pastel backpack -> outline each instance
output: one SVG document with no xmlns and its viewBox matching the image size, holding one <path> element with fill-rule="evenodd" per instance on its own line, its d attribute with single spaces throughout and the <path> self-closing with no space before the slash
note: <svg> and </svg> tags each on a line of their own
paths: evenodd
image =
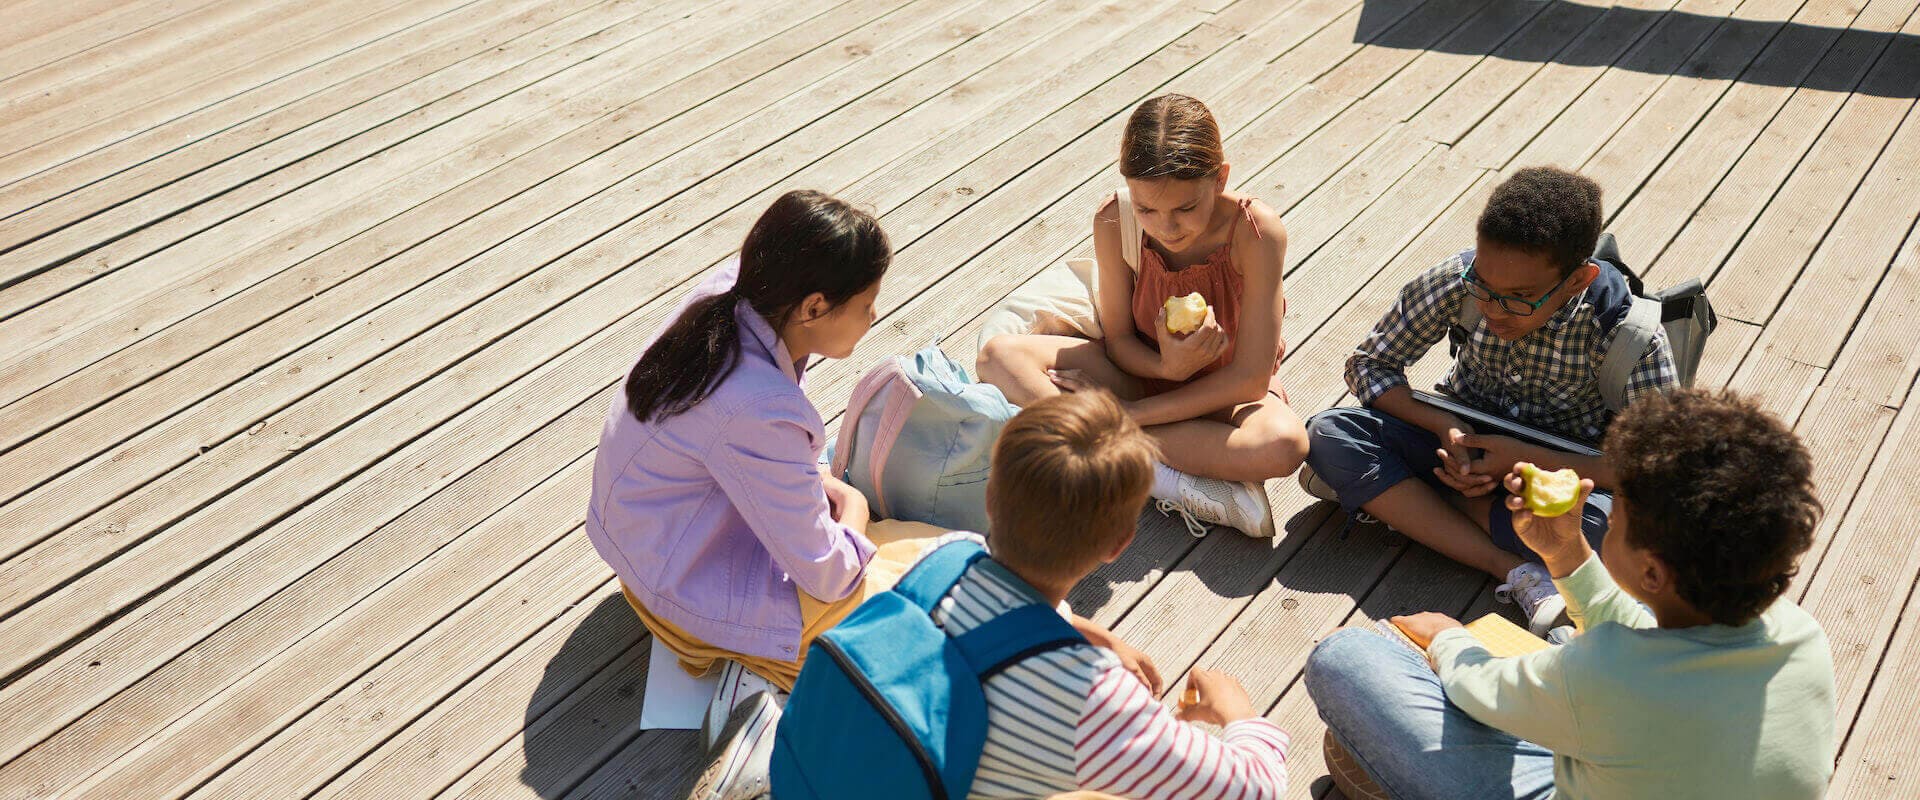
<svg viewBox="0 0 1920 800">
<path fill-rule="evenodd" d="M 987 531 L 985 488 L 994 444 L 1003 426 L 1019 410 L 993 385 L 972 382 L 964 368 L 934 345 L 910 355 L 887 357 L 874 366 L 855 387 L 830 455 L 830 473 L 859 489 L 868 499 L 877 517 L 917 521 L 953 530 Z"/>
<path fill-rule="evenodd" d="M 976 541 L 955 541 L 936 549 L 905 575 L 893 590 L 868 599 L 841 623 L 813 641 L 778 725 L 770 764 L 772 796 L 785 800 L 864 797 L 954 799 L 967 797 L 988 734 L 984 681 L 1025 658 L 1087 641 L 1054 609 L 1037 602 L 1008 611 L 956 637 L 934 624 L 930 613 L 964 573 L 987 554 Z"/>
</svg>

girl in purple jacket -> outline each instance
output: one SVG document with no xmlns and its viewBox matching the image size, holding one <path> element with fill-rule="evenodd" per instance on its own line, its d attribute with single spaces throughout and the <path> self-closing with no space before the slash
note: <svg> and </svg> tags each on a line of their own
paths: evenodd
<svg viewBox="0 0 1920 800">
<path fill-rule="evenodd" d="M 586 529 L 595 547 L 620 579 L 628 599 L 649 630 L 696 676 L 724 661 L 735 662 L 784 690 L 791 688 L 808 642 L 863 600 L 876 547 L 867 535 L 868 503 L 858 490 L 824 473 L 816 462 L 826 439 L 822 419 L 800 386 L 811 357 L 847 357 L 873 323 L 875 298 L 891 258 L 889 242 L 874 217 L 828 195 L 794 190 L 777 199 L 749 231 L 739 257 L 703 282 L 641 356 L 608 414 L 597 454 Z"/>
</svg>

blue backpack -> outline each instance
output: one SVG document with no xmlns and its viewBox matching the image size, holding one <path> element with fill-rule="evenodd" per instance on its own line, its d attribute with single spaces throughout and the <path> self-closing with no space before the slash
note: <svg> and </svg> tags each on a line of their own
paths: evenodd
<svg viewBox="0 0 1920 800">
<path fill-rule="evenodd" d="M 1087 641 L 1051 607 L 1035 603 L 1008 612 L 956 637 L 935 626 L 929 614 L 971 565 L 987 555 L 978 543 L 963 540 L 938 548 L 907 573 L 893 590 L 870 598 L 837 626 L 814 640 L 778 725 L 770 767 L 773 795 L 781 800 L 860 797 L 958 799 L 968 796 L 987 734 L 987 706 L 982 684 L 989 678 L 1026 657 Z"/>
<path fill-rule="evenodd" d="M 964 368 L 934 345 L 908 356 L 890 356 L 877 363 L 854 389 L 838 436 L 829 453 L 829 472 L 862 491 L 880 518 L 919 521 L 951 530 L 987 531 L 985 492 L 992 450 L 1001 429 L 1018 411 L 994 385 L 972 382 Z"/>
</svg>

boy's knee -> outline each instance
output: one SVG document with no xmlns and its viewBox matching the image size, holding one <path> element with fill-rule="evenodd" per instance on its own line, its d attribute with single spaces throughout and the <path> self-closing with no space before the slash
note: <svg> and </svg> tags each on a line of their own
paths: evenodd
<svg viewBox="0 0 1920 800">
<path fill-rule="evenodd" d="M 1363 629 L 1347 628 L 1334 632 L 1315 646 L 1309 654 L 1304 669 L 1304 681 L 1309 694 L 1318 702 L 1340 691 L 1336 688 L 1345 685 L 1354 670 L 1365 670 L 1377 636 Z"/>
<path fill-rule="evenodd" d="M 1377 431 L 1378 426 L 1374 417 L 1375 412 L 1365 408 L 1343 406 L 1324 410 L 1313 415 L 1305 421 L 1304 427 L 1310 439 L 1316 443 L 1325 440 L 1352 440 L 1358 438 L 1371 438 Z"/>
<path fill-rule="evenodd" d="M 1358 480 L 1359 476 L 1377 471 L 1378 447 L 1372 444 L 1372 420 L 1366 419 L 1366 409 L 1337 408 L 1323 411 L 1305 421 L 1302 432 L 1304 436 L 1302 460 L 1313 468 L 1316 474 L 1336 488 Z"/>
</svg>

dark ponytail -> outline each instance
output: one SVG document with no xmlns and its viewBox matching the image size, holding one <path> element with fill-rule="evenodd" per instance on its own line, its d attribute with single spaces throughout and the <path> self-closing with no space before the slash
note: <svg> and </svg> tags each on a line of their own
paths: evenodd
<svg viewBox="0 0 1920 800">
<path fill-rule="evenodd" d="M 881 279 L 891 260 L 890 246 L 875 217 L 818 191 L 798 190 L 781 195 L 759 218 L 746 237 L 741 253 L 738 279 L 732 290 L 693 303 L 646 351 L 627 378 L 626 393 L 629 410 L 640 421 L 657 421 L 682 413 L 707 398 L 736 365 L 740 355 L 739 325 L 734 308 L 744 298 L 777 332 L 808 297 L 817 292 L 834 308 L 867 290 Z"/>
</svg>

